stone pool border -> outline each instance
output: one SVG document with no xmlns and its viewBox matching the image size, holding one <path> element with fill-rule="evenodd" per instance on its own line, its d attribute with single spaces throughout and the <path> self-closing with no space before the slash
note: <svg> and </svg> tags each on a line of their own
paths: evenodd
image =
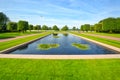
<svg viewBox="0 0 120 80">
<path fill-rule="evenodd" d="M 48 34 L 48 35 L 38 38 L 31 40 L 27 42 L 25 42 L 16 46 L 11 47 L 7 49 L 0 51 L 0 54 L 5 54 L 10 52 L 18 48 L 29 44 L 33 42 L 43 38 L 52 34 Z"/>
<path fill-rule="evenodd" d="M 71 60 L 78 59 L 116 59 L 114 58 L 119 59 L 120 59 L 120 55 L 116 54 L 102 55 L 33 55 L 19 54 L 0 54 L 0 58 L 13 58 L 17 59 L 15 58 L 20 59 L 62 59 L 60 60 L 65 59 L 73 59 Z"/>
</svg>

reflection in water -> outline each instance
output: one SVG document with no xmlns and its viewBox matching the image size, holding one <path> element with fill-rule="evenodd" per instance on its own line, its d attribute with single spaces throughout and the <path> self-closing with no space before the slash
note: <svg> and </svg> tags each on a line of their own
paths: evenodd
<svg viewBox="0 0 120 80">
<path fill-rule="evenodd" d="M 67 37 L 68 35 L 68 33 L 63 33 L 63 35 Z"/>
<path fill-rule="evenodd" d="M 21 46 L 18 50 L 24 50 L 28 48 L 28 45 L 23 45 L 25 46 Z"/>
</svg>

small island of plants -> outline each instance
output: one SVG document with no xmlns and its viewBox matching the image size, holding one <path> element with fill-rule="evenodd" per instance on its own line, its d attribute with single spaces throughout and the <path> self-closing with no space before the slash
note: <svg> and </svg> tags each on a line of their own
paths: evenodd
<svg viewBox="0 0 120 80">
<path fill-rule="evenodd" d="M 57 48 L 61 45 L 57 44 L 39 44 L 37 48 L 41 50 L 48 50 L 53 48 Z"/>
<path fill-rule="evenodd" d="M 90 47 L 86 44 L 74 43 L 72 43 L 72 47 L 73 46 L 79 49 L 84 50 L 88 50 L 89 48 Z"/>
</svg>

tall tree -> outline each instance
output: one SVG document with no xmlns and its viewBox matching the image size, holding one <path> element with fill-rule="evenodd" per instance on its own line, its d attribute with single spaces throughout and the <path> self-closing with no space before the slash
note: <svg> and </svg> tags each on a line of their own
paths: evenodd
<svg viewBox="0 0 120 80">
<path fill-rule="evenodd" d="M 84 25 L 81 25 L 80 30 L 84 32 Z"/>
<path fill-rule="evenodd" d="M 102 25 L 103 25 L 102 29 L 105 31 L 107 31 L 111 33 L 115 30 L 116 30 L 117 26 L 116 28 L 116 19 L 111 17 L 109 18 L 104 19 Z"/>
<path fill-rule="evenodd" d="M 53 30 L 58 31 L 59 31 L 59 29 L 55 24 L 53 27 Z"/>
<path fill-rule="evenodd" d="M 6 25 L 8 21 L 10 21 L 8 17 L 2 12 L 0 12 L 0 31 L 2 31 L 6 29 Z"/>
<path fill-rule="evenodd" d="M 47 25 L 43 25 L 42 28 L 42 30 L 48 30 L 48 26 Z"/>
<path fill-rule="evenodd" d="M 8 22 L 7 26 L 7 30 L 12 31 L 17 31 L 17 23 L 15 22 Z"/>
<path fill-rule="evenodd" d="M 72 30 L 76 30 L 76 29 L 75 25 L 72 29 Z"/>
<path fill-rule="evenodd" d="M 68 26 L 66 25 L 60 30 L 65 31 L 69 30 Z"/>
<path fill-rule="evenodd" d="M 120 34 L 120 17 L 119 17 L 117 18 L 116 19 L 116 30 L 113 32 L 119 32 Z"/>
<path fill-rule="evenodd" d="M 94 31 L 94 25 L 90 25 L 90 30 L 91 32 Z"/>
<path fill-rule="evenodd" d="M 99 23 L 94 25 L 96 33 L 97 32 L 101 32 L 102 30 L 102 25 L 103 24 Z"/>
<path fill-rule="evenodd" d="M 32 29 L 33 31 L 33 25 L 31 23 L 29 26 L 30 33 L 31 31 Z"/>
<path fill-rule="evenodd" d="M 84 24 L 84 31 L 88 32 L 90 29 L 90 24 Z"/>
<path fill-rule="evenodd" d="M 18 28 L 17 29 L 18 31 L 22 31 L 23 33 L 26 32 L 27 28 L 28 30 L 28 23 L 29 22 L 25 21 L 20 20 L 18 23 Z"/>
</svg>

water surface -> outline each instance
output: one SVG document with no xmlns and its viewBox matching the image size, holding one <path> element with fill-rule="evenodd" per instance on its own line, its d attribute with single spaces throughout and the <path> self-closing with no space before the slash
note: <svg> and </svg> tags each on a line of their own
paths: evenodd
<svg viewBox="0 0 120 80">
<path fill-rule="evenodd" d="M 46 37 L 36 41 L 23 47 L 19 48 L 16 50 L 10 53 L 11 54 L 40 54 L 49 55 L 47 54 L 54 55 L 67 55 L 65 54 L 70 55 L 77 55 L 82 54 L 86 55 L 91 54 L 115 54 L 115 52 L 109 50 L 101 46 L 91 42 L 85 40 L 70 34 L 66 35 L 60 34 L 58 34 L 59 38 L 52 37 L 54 36 L 52 34 Z M 54 43 L 59 44 L 60 44 L 60 47 L 56 48 L 54 48 L 47 50 L 41 50 L 37 48 L 38 44 L 44 44 L 42 43 L 49 44 L 53 44 L 51 43 L 56 44 Z M 87 44 L 89 45 L 89 49 L 87 50 L 81 50 L 71 45 L 72 43 L 76 43 Z"/>
</svg>

